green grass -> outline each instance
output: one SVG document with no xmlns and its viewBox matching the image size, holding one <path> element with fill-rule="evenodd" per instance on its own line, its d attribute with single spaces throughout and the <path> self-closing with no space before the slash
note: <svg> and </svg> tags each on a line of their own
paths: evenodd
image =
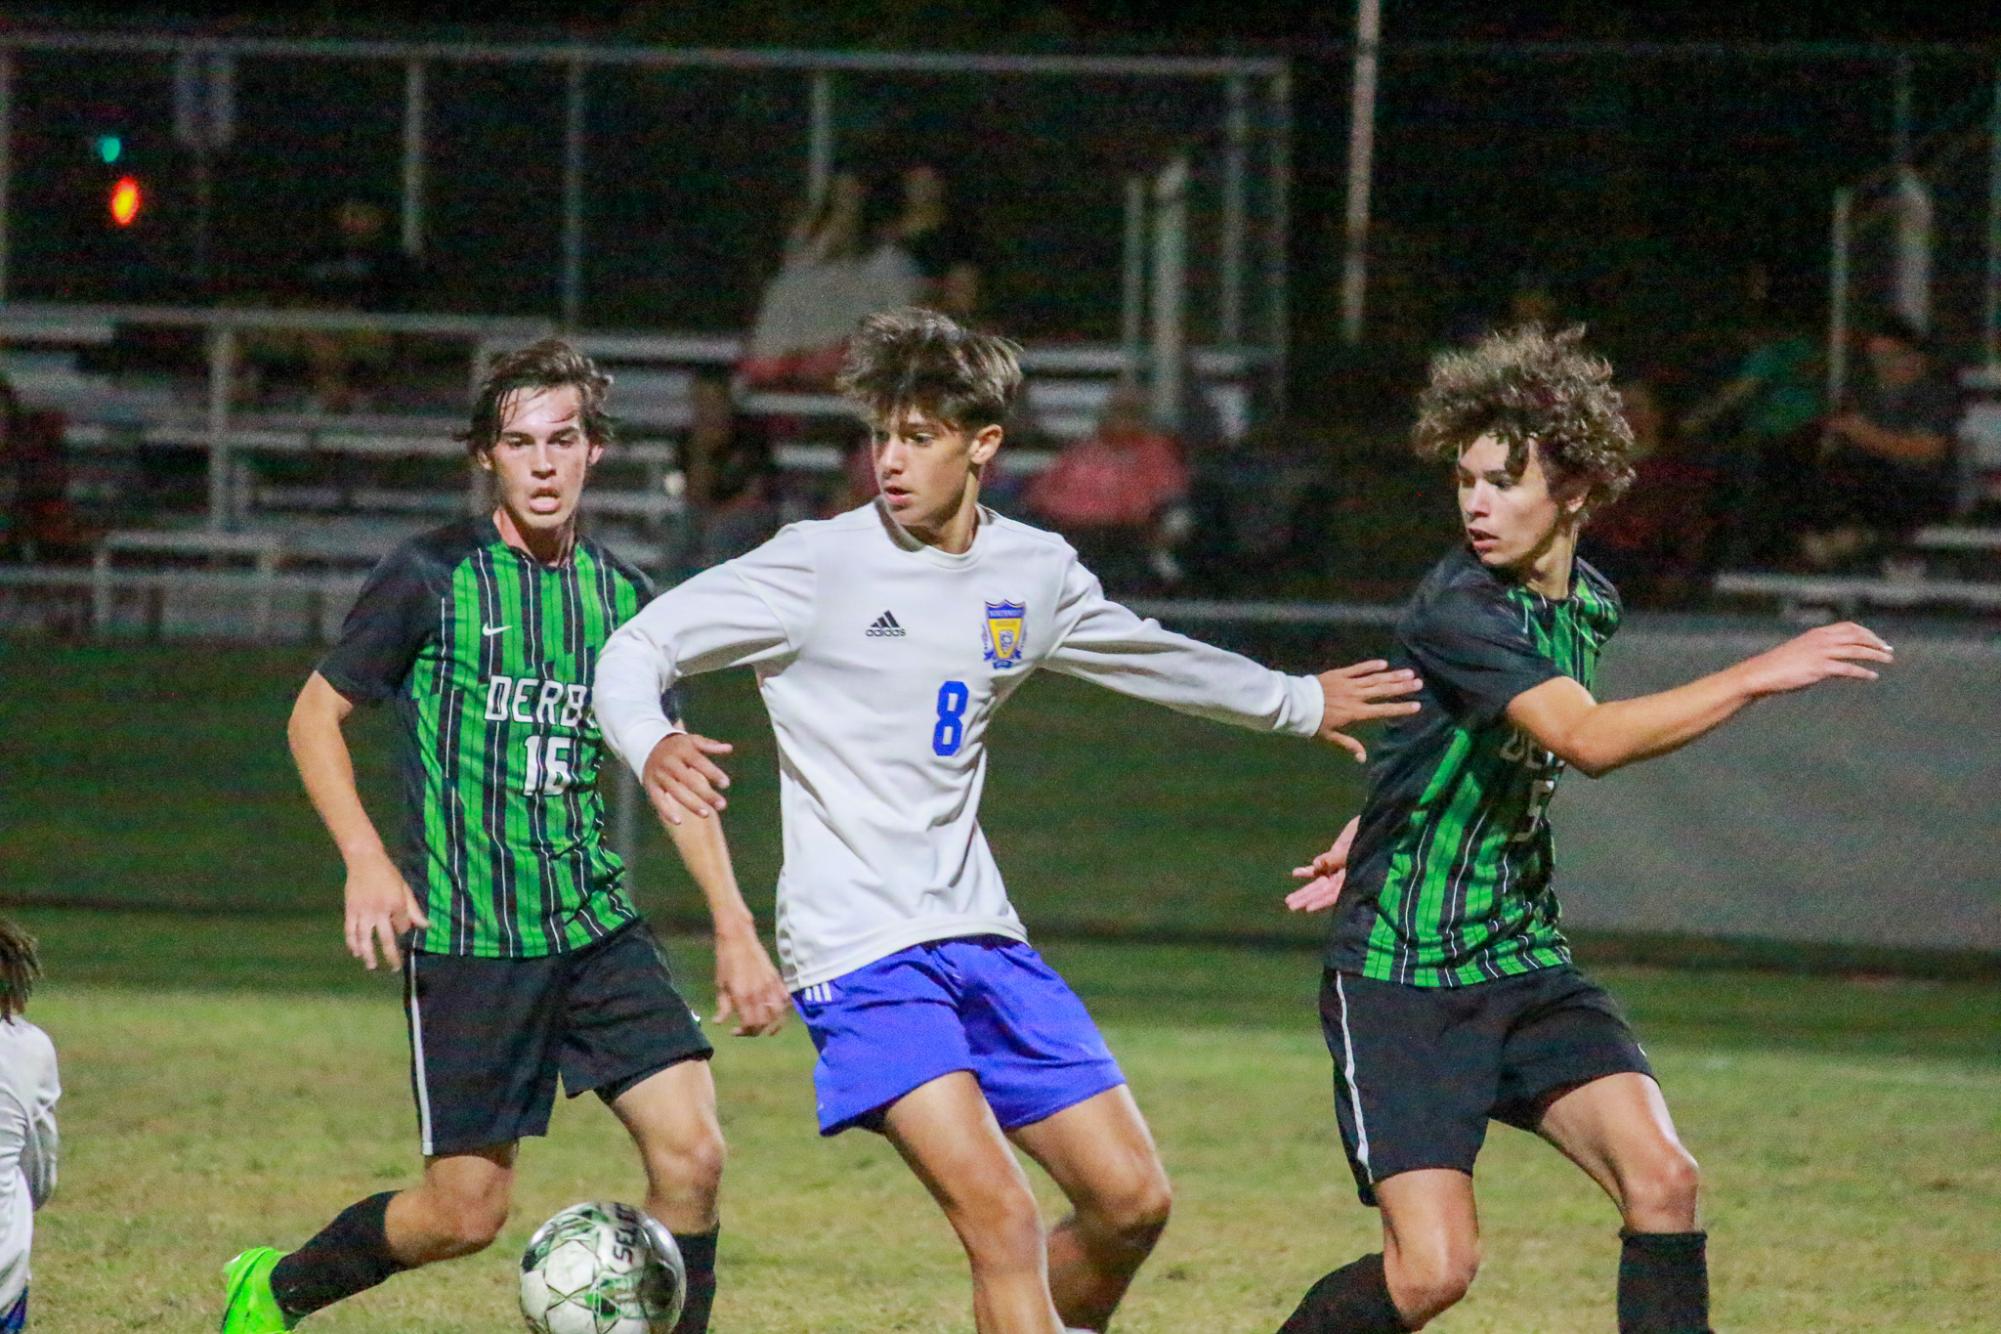
<svg viewBox="0 0 2001 1334">
<path fill-rule="evenodd" d="M 63 1052 L 65 1163 L 59 1198 L 40 1219 L 35 1284 L 39 1328 L 54 1331 L 209 1329 L 221 1260 L 248 1243 L 296 1244 L 351 1199 L 409 1181 L 418 1166 L 397 983 L 361 971 L 340 949 L 338 864 L 298 790 L 282 745 L 283 715 L 307 661 L 295 653 L 200 649 L 63 650 L 0 640 L 0 717 L 11 764 L 0 794 L 0 894 L 42 938 L 51 976 L 33 1009 Z M 987 824 L 1026 919 L 1105 1025 L 1177 1179 L 1177 1216 L 1118 1328 L 1169 1333 L 1271 1329 L 1319 1272 L 1377 1244 L 1375 1215 L 1357 1204 L 1333 1133 L 1327 1057 L 1316 1029 L 1314 927 L 1277 912 L 1288 865 L 1323 841 L 1353 805 L 1355 771 L 1334 754 L 1229 732 L 1056 682 L 1035 682 L 999 726 Z M 2000 997 L 1992 984 L 1624 967 L 1597 970 L 1628 1004 L 1706 1176 L 1719 1328 L 1768 1331 L 1985 1329 L 2001 1299 Z M 871 1136 L 819 1141 L 811 1125 L 810 1047 L 796 1025 L 776 1041 L 726 1042 L 715 1065 L 731 1147 L 718 1329 L 728 1334 L 965 1330 L 964 1262 L 921 1188 Z M 1608 1329 L 1617 1218 L 1592 1185 L 1538 1141 L 1497 1126 L 1478 1172 L 1488 1263 L 1469 1300 L 1435 1327 L 1447 1331 Z M 559 1109 L 553 1135 L 525 1152 L 517 1217 L 494 1252 L 399 1280 L 313 1320 L 308 1329 L 437 1334 L 512 1328 L 512 1258 L 538 1219 L 576 1199 L 637 1193 L 632 1157 L 612 1120 L 591 1099 Z M 692 703 L 698 726 L 740 742 L 730 825 L 749 895 L 765 911 L 777 852 L 769 732 L 743 682 L 702 683 Z M 1164 925 L 1194 935 L 1256 934 L 1298 946 L 1260 949 L 1068 939 L 1051 927 L 1137 935 Z M 648 908 L 684 920 L 693 895 L 650 836 L 639 872 Z M 385 718 L 360 728 L 364 782 L 387 795 Z M 707 991 L 706 948 L 683 936 L 673 953 L 694 994 Z"/>
<path fill-rule="evenodd" d="M 42 1216 L 37 1255 L 37 1303 L 48 1330 L 175 1330 L 207 1327 L 221 1259 L 255 1241 L 295 1244 L 351 1199 L 406 1182 L 417 1168 L 397 984 L 346 959 L 333 923 L 59 911 L 28 913 L 58 971 L 34 1008 L 63 1051 L 66 1160 L 59 1200 Z M 2001 1293 L 1993 1220 L 2001 1215 L 2001 1077 L 1991 1050 L 2001 1011 L 1993 990 L 1966 983 L 1865 982 L 1611 968 L 1602 977 L 1625 997 L 1660 1069 L 1685 1137 L 1705 1164 L 1719 1327 L 1738 1330 L 1987 1329 Z M 1374 1216 L 1356 1203 L 1332 1133 L 1327 1062 L 1313 1015 L 1314 959 L 1305 952 L 1065 943 L 1047 950 L 1096 1010 L 1149 1115 L 1179 1190 L 1175 1222 L 1132 1296 L 1121 1329 L 1162 1332 L 1270 1329 L 1323 1269 L 1374 1245 Z M 963 1262 L 926 1196 L 882 1144 L 860 1134 L 822 1143 L 811 1129 L 810 1048 L 796 1024 L 775 1041 L 726 1041 L 715 1065 L 731 1147 L 719 1329 L 738 1333 L 965 1329 Z M 1467 1304 L 1436 1327 L 1447 1330 L 1583 1330 L 1609 1327 L 1616 1218 L 1592 1185 L 1537 1141 L 1497 1126 L 1479 1170 L 1488 1265 Z M 576 1198 L 635 1195 L 637 1174 L 613 1121 L 590 1099 L 560 1108 L 552 1136 L 526 1149 L 517 1215 L 494 1252 L 399 1280 L 312 1322 L 332 1331 L 485 1331 L 511 1327 L 512 1258 L 537 1220 Z M 674 941 L 676 963 L 705 991 L 707 960 L 699 940 Z"/>
</svg>

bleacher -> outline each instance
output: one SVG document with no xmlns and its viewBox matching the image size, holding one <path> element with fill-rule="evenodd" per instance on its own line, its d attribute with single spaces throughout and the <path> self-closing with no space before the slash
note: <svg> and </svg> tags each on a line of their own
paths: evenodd
<svg viewBox="0 0 2001 1334">
<path fill-rule="evenodd" d="M 2001 530 L 1992 517 L 2001 513 L 2001 367 L 1967 371 L 1961 378 L 1970 400 L 1959 425 L 1956 456 L 1960 474 L 1957 519 L 1917 530 L 1899 549 L 1884 556 L 1875 572 L 1842 575 L 1726 571 L 1717 575 L 1712 588 L 1719 597 L 1776 605 L 1785 615 L 1806 616 L 1821 612 L 1855 616 L 1875 609 L 1983 616 L 2001 612 Z"/>
<path fill-rule="evenodd" d="M 241 622 L 257 638 L 327 637 L 364 570 L 415 527 L 486 507 L 485 478 L 467 466 L 454 433 L 463 427 L 466 389 L 493 353 L 549 331 L 540 322 L 313 312 L 111 307 L 29 307 L 0 305 L 0 364 L 28 407 L 62 414 L 69 494 L 91 513 L 110 516 L 87 569 L 46 563 L 0 566 L 0 621 L 33 614 L 36 597 L 87 599 L 87 621 L 96 632 L 199 633 L 218 620 Z M 581 332 L 573 337 L 616 378 L 613 405 L 622 433 L 585 499 L 591 527 L 640 564 L 663 569 L 677 559 L 687 526 L 678 444 L 692 417 L 691 396 L 698 375 L 735 366 L 741 343 L 734 337 Z M 382 410 L 327 414 L 299 401 L 259 401 L 237 383 L 243 334 L 264 329 L 363 327 L 462 346 L 464 360 L 423 366 Z M 1017 477 L 1040 471 L 1054 458 L 1051 446 L 1087 432 L 1130 356 L 1119 346 L 1027 347 L 1026 416 L 1042 445 L 1010 449 L 1006 466 Z M 738 411 L 787 424 L 774 461 L 802 492 L 840 483 L 851 411 L 831 393 L 762 391 L 738 394 Z M 1248 429 L 1252 358 L 1241 353 L 1201 350 L 1190 361 L 1215 418 L 1232 435 Z M 206 365 L 126 367 L 108 351 L 134 329 L 198 334 L 206 350 Z M 156 496 L 149 468 L 171 456 L 194 457 L 206 478 L 205 503 L 176 510 Z"/>
</svg>

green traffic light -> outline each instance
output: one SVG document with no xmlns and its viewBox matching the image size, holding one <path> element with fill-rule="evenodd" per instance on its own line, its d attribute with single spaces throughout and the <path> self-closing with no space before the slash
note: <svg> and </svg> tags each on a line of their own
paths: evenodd
<svg viewBox="0 0 2001 1334">
<path fill-rule="evenodd" d="M 100 135 L 95 142 L 96 150 L 102 162 L 107 165 L 113 164 L 119 161 L 123 153 L 122 139 L 115 135 Z"/>
</svg>

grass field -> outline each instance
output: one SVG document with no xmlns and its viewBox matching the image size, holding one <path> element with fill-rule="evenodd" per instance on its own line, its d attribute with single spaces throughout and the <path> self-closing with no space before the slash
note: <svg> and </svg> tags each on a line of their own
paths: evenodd
<svg viewBox="0 0 2001 1334">
<path fill-rule="evenodd" d="M 417 1163 L 396 983 L 362 973 L 339 949 L 337 867 L 291 777 L 280 737 L 299 656 L 192 650 L 61 651 L 0 643 L 0 716 L 11 764 L 0 798 L 0 894 L 41 937 L 52 977 L 33 1009 L 63 1051 L 65 1162 L 60 1195 L 40 1221 L 35 1285 L 39 1330 L 211 1329 L 219 1262 L 246 1243 L 295 1244 L 349 1200 L 408 1181 Z M 1627 1002 L 1706 1176 L 1719 1329 L 1773 1331 L 1994 1329 L 2001 1304 L 2001 999 L 1990 984 L 1610 967 L 1597 971 Z M 1334 1140 L 1311 949 L 1084 942 L 1051 935 L 1042 944 L 1098 1014 L 1150 1117 L 1179 1190 L 1175 1223 L 1133 1293 L 1119 1329 L 1171 1333 L 1270 1330 L 1322 1270 L 1376 1244 Z M 1335 758 L 1040 682 L 1001 726 L 988 824 L 1031 927 L 1167 924 L 1198 933 L 1269 924 L 1289 859 L 1323 839 L 1353 801 L 1352 774 Z M 796 1025 L 775 1041 L 724 1043 L 715 1066 L 731 1145 L 720 1334 L 965 1330 L 963 1263 L 941 1220 L 890 1152 L 862 1134 L 822 1143 L 811 1132 L 810 1047 Z M 1616 1217 L 1593 1186 L 1529 1136 L 1496 1127 L 1479 1171 L 1487 1265 L 1467 1303 L 1433 1327 L 1454 1332 L 1610 1329 Z M 517 1218 L 492 1253 L 397 1281 L 313 1320 L 310 1330 L 445 1333 L 513 1328 L 512 1259 L 537 1220 L 574 1199 L 636 1194 L 631 1158 L 610 1118 L 590 1100 L 560 1108 L 553 1136 L 526 1150 Z M 732 822 L 746 884 L 762 907 L 776 852 L 767 733 L 744 689 L 727 686 L 697 696 L 700 725 L 743 742 Z M 689 898 L 662 858 L 644 866 L 649 906 L 671 910 Z M 700 939 L 678 938 L 673 953 L 694 994 L 706 993 L 708 961 Z M 207 912 L 44 906 L 62 896 L 109 904 L 178 903 Z"/>
</svg>

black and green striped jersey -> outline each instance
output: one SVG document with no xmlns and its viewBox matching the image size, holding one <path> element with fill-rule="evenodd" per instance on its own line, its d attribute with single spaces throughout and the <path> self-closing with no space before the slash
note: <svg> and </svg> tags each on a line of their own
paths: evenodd
<svg viewBox="0 0 2001 1334">
<path fill-rule="evenodd" d="M 552 567 L 505 543 L 489 516 L 434 529 L 401 545 L 372 572 L 319 671 L 340 694 L 358 703 L 394 699 L 401 724 L 407 827 L 399 864 L 430 920 L 415 946 L 434 953 L 525 958 L 570 950 L 602 938 L 637 916 L 623 886 L 623 865 L 604 840 L 604 813 L 596 782 L 604 749 L 589 698 L 598 655 L 608 636 L 652 597 L 648 578 L 592 541 L 579 538 L 568 561 Z"/>
<path fill-rule="evenodd" d="M 1459 546 L 1431 571 L 1399 619 L 1391 665 L 1416 669 L 1423 681 L 1419 713 L 1396 721 L 1377 747 L 1369 788 L 1326 954 L 1330 968 L 1420 987 L 1459 987 L 1568 962 L 1552 881 L 1553 845 L 1546 812 L 1565 764 L 1506 720 L 1512 699 L 1561 674 L 1592 688 L 1600 649 L 1619 624 L 1621 604 L 1611 583 L 1582 560 L 1576 562 L 1570 598 L 1553 601 L 1484 566 L 1470 550 Z"/>
</svg>

